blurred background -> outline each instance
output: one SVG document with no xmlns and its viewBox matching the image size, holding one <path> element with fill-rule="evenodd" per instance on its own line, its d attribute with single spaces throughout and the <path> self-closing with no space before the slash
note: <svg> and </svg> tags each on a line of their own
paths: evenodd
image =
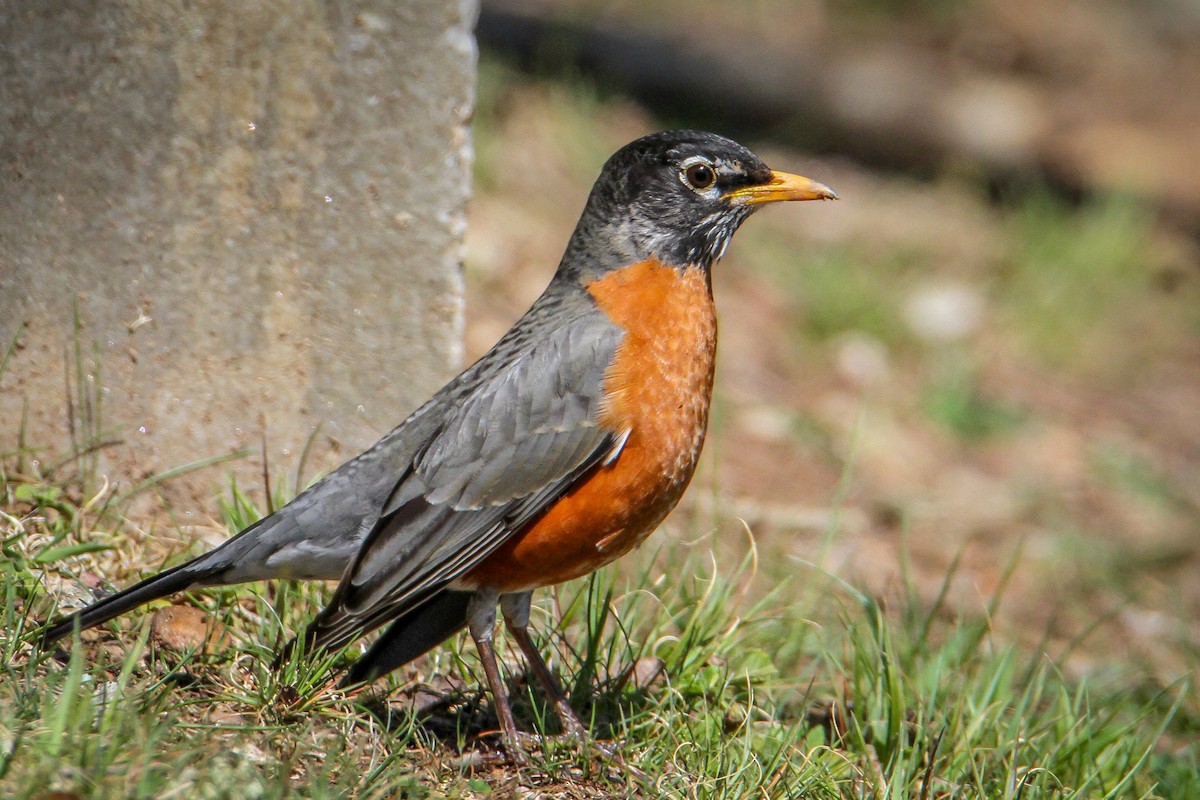
<svg viewBox="0 0 1200 800">
<path fill-rule="evenodd" d="M 550 277 L 602 160 L 626 141 L 659 128 L 702 127 L 740 139 L 778 169 L 801 173 L 835 187 L 842 202 L 773 208 L 748 222 L 714 275 L 722 335 L 713 426 L 702 469 L 665 535 L 744 550 L 746 526 L 755 536 L 766 578 L 801 573 L 809 560 L 888 602 L 908 575 L 929 603 L 944 590 L 948 615 L 992 612 L 995 636 L 1043 648 L 1070 675 L 1100 676 L 1151 692 L 1189 675 L 1200 661 L 1200 56 L 1200 6 L 1191 0 L 921 0 L 746 0 L 742 2 L 558 2 L 487 0 L 478 26 L 482 62 L 475 125 L 476 181 L 466 249 L 468 359 L 482 354 L 537 295 Z M 1181 728 L 1199 720 L 1194 693 Z"/>
</svg>

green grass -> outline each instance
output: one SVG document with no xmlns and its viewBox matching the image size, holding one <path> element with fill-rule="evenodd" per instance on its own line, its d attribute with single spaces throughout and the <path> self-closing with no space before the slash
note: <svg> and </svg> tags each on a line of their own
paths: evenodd
<svg viewBox="0 0 1200 800">
<path fill-rule="evenodd" d="M 1094 469 L 1104 480 L 1113 486 L 1156 505 L 1189 510 L 1194 512 L 1199 511 L 1184 491 L 1144 458 L 1133 453 L 1113 442 L 1102 442 L 1095 448 Z"/>
<path fill-rule="evenodd" d="M 1095 370 L 1112 370 L 1126 365 L 1111 363 L 1129 351 L 1127 340 L 1151 339 L 1155 324 L 1174 324 L 1163 318 L 1163 302 L 1155 299 L 1155 275 L 1164 267 L 1151 239 L 1152 216 L 1143 206 L 1122 197 L 1097 198 L 1076 210 L 1046 195 L 1031 195 L 1006 221 L 1014 247 L 1001 265 L 996 294 L 1007 319 L 1030 352 L 1054 367 L 1070 366 L 1085 374 Z"/>
<path fill-rule="evenodd" d="M 946 358 L 939 375 L 930 382 L 925 390 L 922 403 L 927 416 L 963 440 L 976 442 L 1015 432 L 1025 421 L 1026 415 L 1021 409 L 991 397 L 980 388 L 976 370 L 959 363 L 953 358 Z"/>
<path fill-rule="evenodd" d="M 548 742 L 525 772 L 499 768 L 471 776 L 452 765 L 457 754 L 479 747 L 478 735 L 496 727 L 473 648 L 456 641 L 391 683 L 392 704 L 373 692 L 351 700 L 327 688 L 350 655 L 272 665 L 280 645 L 303 625 L 321 600 L 321 586 L 290 584 L 233 588 L 195 594 L 192 600 L 228 628 L 231 644 L 218 653 L 171 654 L 147 641 L 146 614 L 132 614 L 117 636 L 91 636 L 59 657 L 34 654 L 20 638 L 55 600 L 42 590 L 35 558 L 11 563 L 1 575 L 5 618 L 0 643 L 0 794 L 33 799 L 54 788 L 85 798 L 136 797 L 471 797 L 514 784 L 591 796 L 718 798 L 962 797 L 966 798 L 1155 797 L 1156 779 L 1177 787 L 1200 787 L 1191 749 L 1176 757 L 1154 749 L 1163 732 L 1192 722 L 1175 714 L 1186 687 L 1113 689 L 1065 679 L 1052 659 L 993 640 L 986 616 L 949 619 L 940 601 L 923 607 L 913 586 L 886 602 L 868 597 L 814 565 L 792 562 L 759 566 L 753 550 L 737 563 L 720 568 L 704 541 L 633 558 L 640 568 L 623 576 L 613 569 L 543 594 L 534 625 L 544 634 L 543 649 L 565 677 L 576 707 L 600 738 L 617 741 L 624 758 L 648 776 L 642 784 L 614 777 L 621 769 L 596 762 L 568 742 Z M 20 552 L 48 526 L 69 525 L 61 547 L 83 540 L 88 512 L 17 499 L 19 485 L 5 485 L 7 545 Z M 522 680 L 516 680 L 513 697 L 519 726 L 555 733 L 554 716 Z M 433 709 L 414 715 L 404 701 L 426 683 L 443 696 Z M 258 511 L 235 490 L 229 505 L 251 519 Z"/>
<path fill-rule="evenodd" d="M 902 320 L 899 306 L 904 296 L 896 290 L 908 275 L 912 265 L 910 258 L 897 256 L 885 260 L 864 258 L 861 254 L 844 247 L 800 249 L 793 238 L 773 230 L 750 226 L 739 234 L 738 258 L 755 271 L 770 278 L 796 308 L 794 336 L 810 342 L 825 342 L 848 331 L 860 331 L 892 346 L 904 346 L 911 339 Z"/>
<path fill-rule="evenodd" d="M 634 557 L 634 571 L 611 570 L 542 594 L 534 621 L 551 662 L 565 678 L 573 702 L 597 737 L 612 742 L 643 777 L 634 777 L 567 742 L 550 740 L 532 753 L 532 767 L 468 772 L 455 764 L 459 755 L 489 746 L 496 723 L 473 648 L 457 640 L 373 691 L 351 698 L 329 688 L 353 655 L 339 652 L 310 661 L 297 652 L 276 666 L 275 656 L 325 599 L 323 585 L 288 583 L 214 589 L 186 597 L 229 633 L 227 645 L 209 652 L 170 653 L 148 637 L 148 612 L 139 612 L 56 653 L 36 653 L 25 640 L 58 603 L 42 577 L 57 574 L 70 586 L 86 571 L 113 567 L 131 574 L 124 550 L 137 545 L 120 514 L 126 500 L 168 476 L 156 476 L 121 496 L 81 490 L 98 482 L 69 472 L 88 468 L 86 459 L 61 458 L 56 474 L 32 476 L 11 468 L 25 452 L 2 461 L 0 592 L 4 594 L 0 679 L 0 795 L 35 799 L 54 789 L 78 797 L 475 797 L 519 787 L 586 797 L 777 798 L 923 798 L 1178 797 L 1200 788 L 1195 746 L 1167 748 L 1156 743 L 1186 741 L 1197 727 L 1190 686 L 1066 680 L 1053 659 L 994 640 L 986 616 L 953 618 L 939 598 L 925 604 L 909 578 L 897 598 L 870 598 L 815 565 L 771 557 L 760 565 L 753 547 L 737 564 L 713 557 L 709 540 Z M 519 726 L 528 731 L 557 732 L 554 716 L 525 680 L 503 643 Z M 242 528 L 263 512 L 232 482 L 221 509 L 231 529 Z M 276 508 L 301 485 L 263 476 Z M 432 695 L 438 699 L 416 712 L 411 700 Z"/>
</svg>

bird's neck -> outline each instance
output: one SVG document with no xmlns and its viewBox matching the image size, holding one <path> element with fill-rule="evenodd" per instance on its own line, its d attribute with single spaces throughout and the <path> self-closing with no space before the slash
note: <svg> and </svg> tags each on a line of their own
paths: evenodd
<svg viewBox="0 0 1200 800">
<path fill-rule="evenodd" d="M 586 285 L 633 264 L 649 262 L 672 268 L 681 274 L 698 270 L 702 271 L 707 285 L 711 284 L 711 267 L 723 254 L 728 238 L 717 242 L 715 249 L 705 240 L 668 233 L 655 226 L 640 224 L 635 220 L 598 221 L 586 215 L 580 222 L 567 247 L 555 278 Z"/>
</svg>

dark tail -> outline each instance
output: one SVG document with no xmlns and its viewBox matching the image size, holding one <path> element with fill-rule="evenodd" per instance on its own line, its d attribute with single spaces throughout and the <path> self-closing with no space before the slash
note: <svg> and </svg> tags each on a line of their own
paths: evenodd
<svg viewBox="0 0 1200 800">
<path fill-rule="evenodd" d="M 46 646 L 71 634 L 74 629 L 84 630 L 103 623 L 144 604 L 203 582 L 221 570 L 215 567 L 199 568 L 193 561 L 167 570 L 58 620 L 42 634 L 42 645 Z"/>
<path fill-rule="evenodd" d="M 447 590 L 396 619 L 357 662 L 351 668 L 341 683 L 342 686 L 370 682 L 419 657 L 466 626 L 468 605 L 473 593 Z"/>
</svg>

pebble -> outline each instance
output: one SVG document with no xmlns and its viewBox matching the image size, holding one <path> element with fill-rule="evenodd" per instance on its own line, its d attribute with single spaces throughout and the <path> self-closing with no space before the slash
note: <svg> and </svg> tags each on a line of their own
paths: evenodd
<svg viewBox="0 0 1200 800">
<path fill-rule="evenodd" d="M 169 606 L 157 610 L 152 617 L 151 628 L 151 639 L 154 643 L 167 649 L 179 652 L 200 649 L 207 651 L 223 648 L 227 643 L 227 636 L 223 626 L 218 622 L 209 620 L 203 611 L 189 606 Z"/>
</svg>

